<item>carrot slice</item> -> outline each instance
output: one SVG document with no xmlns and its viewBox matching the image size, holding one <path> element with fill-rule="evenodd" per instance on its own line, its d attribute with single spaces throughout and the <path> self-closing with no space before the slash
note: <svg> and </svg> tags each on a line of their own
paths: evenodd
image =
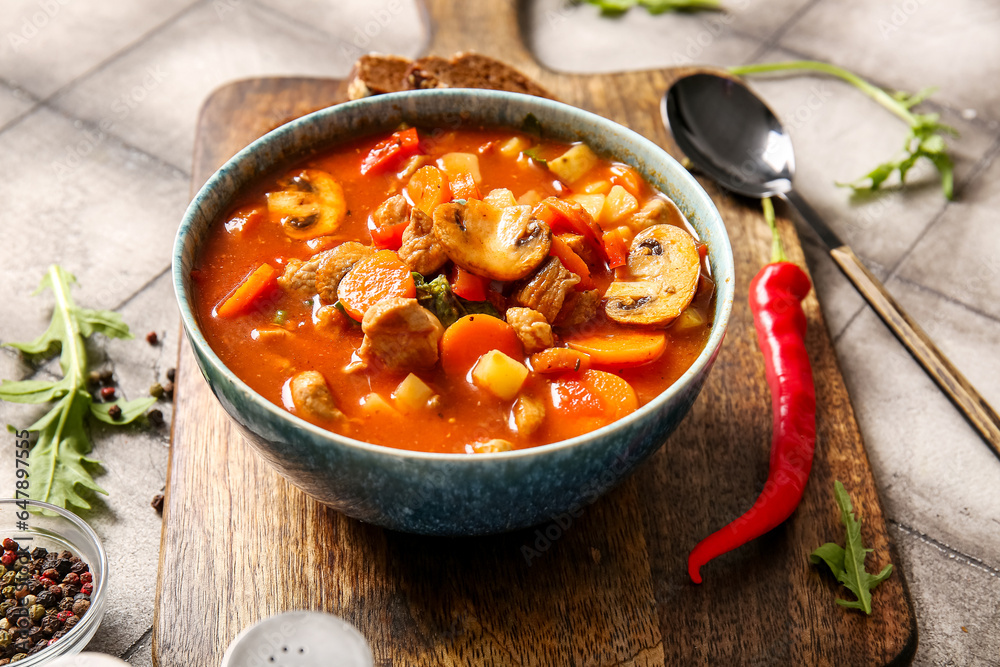
<svg viewBox="0 0 1000 667">
<path fill-rule="evenodd" d="M 530 364 L 533 371 L 544 374 L 584 371 L 590 367 L 590 357 L 585 353 L 569 348 L 549 348 L 530 355 Z"/>
<path fill-rule="evenodd" d="M 612 184 L 621 186 L 636 198 L 640 198 L 642 194 L 642 181 L 640 176 L 629 166 L 622 164 L 616 164 L 611 167 L 612 176 L 611 179 Z"/>
<path fill-rule="evenodd" d="M 216 309 L 216 316 L 229 318 L 243 313 L 275 283 L 278 271 L 265 262 L 244 278 L 240 284 Z"/>
<path fill-rule="evenodd" d="M 596 365 L 622 367 L 643 365 L 657 359 L 664 353 L 666 346 L 665 332 L 627 331 L 618 330 L 612 331 L 572 335 L 564 340 L 570 348 L 589 354 L 592 363 Z"/>
<path fill-rule="evenodd" d="M 452 197 L 451 187 L 448 179 L 444 172 L 436 167 L 428 165 L 417 170 L 410 179 L 405 188 L 407 196 L 413 205 L 428 215 L 433 215 L 434 210 L 441 204 L 450 201 Z"/>
<path fill-rule="evenodd" d="M 581 280 L 574 288 L 578 291 L 584 291 L 594 289 L 595 285 L 591 277 L 589 268 L 587 264 L 567 243 L 554 234 L 552 237 L 550 255 L 557 257 L 566 269 L 571 272 L 580 276 Z"/>
<path fill-rule="evenodd" d="M 475 274 L 454 264 L 451 276 L 451 284 L 453 293 L 462 298 L 471 301 L 484 301 L 487 297 L 487 289 L 491 281 Z"/>
<path fill-rule="evenodd" d="M 524 359 L 523 347 L 513 327 L 502 320 L 488 315 L 472 314 L 459 319 L 447 329 L 441 339 L 440 348 L 442 367 L 447 374 L 454 376 L 465 376 L 475 365 L 481 356 L 491 350 L 497 350 L 516 360 Z"/>
<path fill-rule="evenodd" d="M 602 238 L 605 251 L 608 261 L 609 268 L 614 269 L 626 265 L 629 251 L 629 247 L 619 229 L 615 228 L 604 232 Z"/>
<path fill-rule="evenodd" d="M 455 199 L 480 199 L 482 198 L 479 190 L 471 173 L 463 172 L 452 175 L 451 181 L 451 190 L 452 194 Z"/>
<path fill-rule="evenodd" d="M 546 419 L 549 437 L 564 439 L 592 431 L 628 415 L 638 409 L 638 397 L 629 383 L 613 373 L 591 369 L 578 374 L 568 374 L 557 379 L 550 385 L 550 397 L 552 409 Z"/>
<path fill-rule="evenodd" d="M 357 321 L 361 321 L 367 309 L 385 297 L 416 297 L 415 283 L 409 269 L 392 250 L 381 250 L 373 255 L 357 262 L 341 281 L 338 287 L 337 296 L 348 315 Z"/>
</svg>

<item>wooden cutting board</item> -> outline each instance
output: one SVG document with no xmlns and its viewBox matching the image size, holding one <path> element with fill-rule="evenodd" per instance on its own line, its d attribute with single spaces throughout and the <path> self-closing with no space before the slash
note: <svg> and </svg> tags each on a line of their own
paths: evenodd
<svg viewBox="0 0 1000 667">
<path fill-rule="evenodd" d="M 746 300 L 736 300 L 728 336 L 702 394 L 679 429 L 627 482 L 576 516 L 538 528 L 490 538 L 444 539 L 399 534 L 357 522 L 314 502 L 282 479 L 242 440 L 202 379 L 186 341 L 181 344 L 158 583 L 152 654 L 157 665 L 216 666 L 237 632 L 268 615 L 291 609 L 327 610 L 349 620 L 369 639 L 378 665 L 833 665 L 908 664 L 916 648 L 916 623 L 903 572 L 891 542 L 869 464 L 819 304 L 812 295 L 805 301 L 819 407 L 816 461 L 802 504 L 792 518 L 775 531 L 705 567 L 703 586 L 692 585 L 686 575 L 686 555 L 698 540 L 748 509 L 763 485 L 767 474 L 771 415 L 763 365 Z M 515 0 L 454 3 L 436 0 L 428 5 L 435 24 L 431 53 L 446 54 L 471 47 L 517 65 L 566 101 L 625 124 L 680 156 L 660 123 L 658 100 L 670 83 L 689 68 L 588 76 L 561 75 L 542 69 L 521 46 Z M 273 78 L 236 82 L 214 92 L 201 111 L 194 163 L 193 192 L 240 147 L 286 120 L 342 100 L 342 83 L 329 79 Z M 894 562 L 895 574 L 877 590 L 872 617 L 839 608 L 833 600 L 844 592 L 831 577 L 808 565 L 807 554 L 822 542 L 844 540 L 832 492 L 835 478 L 846 483 L 864 520 L 863 538 L 872 548 L 870 570 Z M 770 240 L 757 203 L 735 199 L 703 180 L 725 219 L 735 253 L 737 294 L 745 294 L 751 277 L 769 258 Z M 785 219 L 779 223 L 791 260 L 805 263 L 794 227 Z M 490 32 L 466 27 L 492 25 Z"/>
</svg>

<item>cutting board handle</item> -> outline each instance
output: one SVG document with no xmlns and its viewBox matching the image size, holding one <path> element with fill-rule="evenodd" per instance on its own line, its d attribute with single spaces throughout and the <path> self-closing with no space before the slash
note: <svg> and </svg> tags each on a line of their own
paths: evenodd
<svg viewBox="0 0 1000 667">
<path fill-rule="evenodd" d="M 486 0 L 481 2 L 446 0 L 423 0 L 425 21 L 430 35 L 427 53 L 433 55 L 448 56 L 460 51 L 473 51 L 496 58 L 522 70 L 527 75 L 534 76 L 540 67 L 522 40 L 520 4 L 519 0 Z"/>
</svg>

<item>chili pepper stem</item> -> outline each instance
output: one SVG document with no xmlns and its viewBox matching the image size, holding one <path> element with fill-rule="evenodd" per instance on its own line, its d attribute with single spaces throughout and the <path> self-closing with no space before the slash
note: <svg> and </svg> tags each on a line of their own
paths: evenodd
<svg viewBox="0 0 1000 667">
<path fill-rule="evenodd" d="M 773 203 L 770 197 L 764 197 L 761 201 L 764 216 L 772 235 L 772 240 L 771 263 L 788 261 L 779 232 L 777 228 Z"/>
</svg>

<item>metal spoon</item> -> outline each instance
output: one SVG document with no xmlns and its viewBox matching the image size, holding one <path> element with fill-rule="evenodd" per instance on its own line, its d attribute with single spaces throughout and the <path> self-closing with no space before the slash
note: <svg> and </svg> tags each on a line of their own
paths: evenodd
<svg viewBox="0 0 1000 667">
<path fill-rule="evenodd" d="M 774 196 L 784 200 L 813 228 L 842 271 L 919 363 L 969 420 L 995 452 L 1000 457 L 1000 417 L 936 346 L 923 330 L 908 316 L 876 277 L 866 268 L 855 254 L 826 224 L 815 210 L 793 189 L 794 155 L 790 139 L 776 115 L 751 91 L 738 80 L 710 74 L 695 74 L 677 80 L 665 94 L 662 108 L 664 121 L 679 147 L 699 169 L 735 193 L 756 198 Z"/>
</svg>

